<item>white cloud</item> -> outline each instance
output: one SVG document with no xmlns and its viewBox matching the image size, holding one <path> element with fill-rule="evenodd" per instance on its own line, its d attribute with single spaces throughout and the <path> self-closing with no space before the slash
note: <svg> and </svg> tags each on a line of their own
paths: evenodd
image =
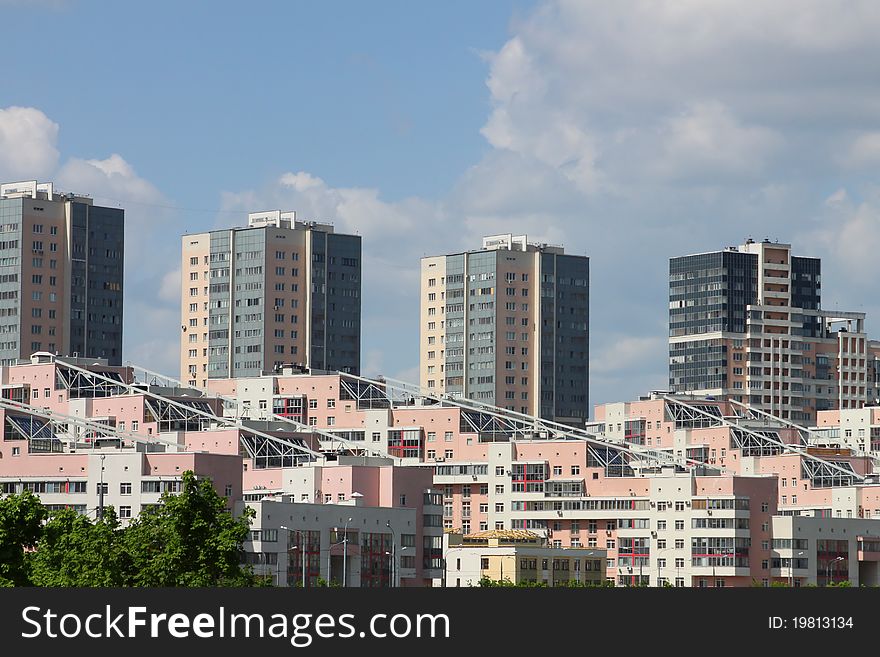
<svg viewBox="0 0 880 657">
<path fill-rule="evenodd" d="M 649 360 L 659 352 L 664 352 L 666 348 L 666 338 L 657 337 L 621 336 L 615 339 L 613 343 L 600 350 L 594 350 L 591 360 L 590 371 L 600 374 L 618 373 L 635 368 L 639 368 L 645 361 Z"/>
<path fill-rule="evenodd" d="M 127 294 L 125 300 L 124 360 L 156 372 L 177 378 L 179 374 L 179 350 L 180 318 L 178 310 L 159 306 L 146 296 Z"/>
<path fill-rule="evenodd" d="M 51 175 L 57 165 L 59 153 L 56 147 L 59 126 L 48 118 L 42 111 L 29 107 L 13 107 L 0 109 L 0 178 L 5 181 L 44 179 Z"/>
<path fill-rule="evenodd" d="M 656 174 L 663 178 L 676 179 L 708 179 L 715 182 L 729 174 L 750 177 L 761 172 L 768 156 L 780 145 L 781 139 L 775 132 L 764 127 L 745 125 L 733 116 L 728 108 L 718 102 L 699 102 L 690 106 L 679 115 L 668 119 L 660 130 L 661 142 L 660 152 L 654 161 L 653 168 Z"/>
<path fill-rule="evenodd" d="M 69 158 L 55 176 L 59 188 L 92 196 L 95 203 L 112 207 L 123 207 L 125 211 L 125 265 L 124 358 L 149 369 L 177 376 L 179 360 L 180 280 L 180 224 L 174 221 L 175 213 L 168 207 L 173 204 L 149 181 L 139 175 L 131 164 L 115 153 L 104 159 Z"/>
<path fill-rule="evenodd" d="M 162 277 L 158 292 L 158 297 L 162 300 L 170 304 L 178 305 L 181 301 L 181 297 L 182 283 L 181 278 L 182 274 L 181 269 L 179 266 L 177 268 L 170 270 Z"/>
<path fill-rule="evenodd" d="M 292 188 L 297 191 L 302 192 L 306 190 L 325 186 L 324 181 L 319 178 L 313 176 L 306 172 L 301 172 L 293 173 L 289 172 L 282 175 L 280 179 L 281 184 Z"/>
<path fill-rule="evenodd" d="M 843 165 L 854 168 L 875 167 L 880 164 L 880 131 L 874 131 L 861 134 L 856 137 L 849 145 L 845 152 L 840 158 Z"/>
<path fill-rule="evenodd" d="M 71 191 L 88 194 L 107 200 L 123 200 L 131 202 L 161 204 L 164 200 L 163 195 L 153 184 L 137 175 L 133 167 L 121 156 L 115 153 L 103 160 L 70 158 L 56 175 L 57 181 Z"/>
<path fill-rule="evenodd" d="M 811 237 L 830 257 L 826 264 L 843 275 L 844 280 L 835 281 L 836 285 L 854 287 L 873 302 L 875 283 L 880 277 L 880 259 L 876 258 L 880 250 L 880 206 L 872 202 L 864 201 L 856 205 L 845 195 L 845 190 L 840 190 L 833 195 L 841 198 L 837 202 L 827 204 L 829 210 L 823 217 L 822 225 Z M 874 320 L 880 325 L 880 316 Z M 828 280 L 827 274 L 823 279 Z"/>
<path fill-rule="evenodd" d="M 846 203 L 849 201 L 849 196 L 847 190 L 844 188 L 840 188 L 827 197 L 824 202 L 826 206 L 831 207 Z"/>
</svg>

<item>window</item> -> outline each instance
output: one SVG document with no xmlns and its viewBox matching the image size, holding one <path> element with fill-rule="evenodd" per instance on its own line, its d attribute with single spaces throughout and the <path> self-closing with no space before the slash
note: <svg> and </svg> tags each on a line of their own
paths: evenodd
<svg viewBox="0 0 880 657">
<path fill-rule="evenodd" d="M 683 531 L 684 529 L 684 520 L 676 520 L 675 523 L 675 529 L 678 531 Z"/>
<path fill-rule="evenodd" d="M 454 456 L 453 450 L 445 450 L 445 451 L 444 455 L 446 459 L 452 459 Z"/>
<path fill-rule="evenodd" d="M 453 439 L 453 432 L 451 431 L 446 431 L 444 437 L 444 441 L 447 442 L 451 442 Z"/>
<path fill-rule="evenodd" d="M 579 465 L 572 465 L 571 468 L 571 475 L 579 475 Z"/>
<path fill-rule="evenodd" d="M 335 408 L 335 399 L 328 399 L 327 402 L 327 408 Z"/>
<path fill-rule="evenodd" d="M 131 482 L 120 483 L 120 495 L 132 495 L 132 486 Z"/>
<path fill-rule="evenodd" d="M 317 409 L 317 405 L 318 405 L 317 399 L 309 399 L 309 409 Z"/>
<path fill-rule="evenodd" d="M 132 516 L 132 506 L 119 506 L 119 515 L 120 519 L 130 519 Z"/>
</svg>

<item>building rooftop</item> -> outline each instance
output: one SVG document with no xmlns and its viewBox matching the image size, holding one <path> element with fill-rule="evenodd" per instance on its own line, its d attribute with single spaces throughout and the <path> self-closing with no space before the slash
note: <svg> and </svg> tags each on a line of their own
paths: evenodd
<svg viewBox="0 0 880 657">
<path fill-rule="evenodd" d="M 50 201 L 54 201 L 75 200 L 81 203 L 92 204 L 92 199 L 88 195 L 56 193 L 52 182 L 41 183 L 36 180 L 11 182 L 0 184 L 0 198 L 6 199 L 19 198 L 29 198 Z"/>
<path fill-rule="evenodd" d="M 329 233 L 334 233 L 334 228 L 331 224 L 312 221 L 304 221 L 296 220 L 296 211 L 287 211 L 273 210 L 269 211 L 254 212 L 248 214 L 248 227 L 253 228 L 270 226 L 278 228 L 297 229 L 304 230 L 311 229 Z"/>
</svg>

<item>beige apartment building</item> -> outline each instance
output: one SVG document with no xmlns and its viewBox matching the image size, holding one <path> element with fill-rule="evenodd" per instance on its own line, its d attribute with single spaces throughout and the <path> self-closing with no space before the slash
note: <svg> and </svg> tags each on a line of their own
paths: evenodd
<svg viewBox="0 0 880 657">
<path fill-rule="evenodd" d="M 96 206 L 90 197 L 56 192 L 52 183 L 39 183 L 35 180 L 0 184 L 0 365 L 12 365 L 38 351 L 69 356 L 104 358 L 112 365 L 121 365 L 122 349 L 124 242 L 124 209 Z"/>
<path fill-rule="evenodd" d="M 285 364 L 295 363 L 307 369 L 359 372 L 361 321 L 361 236 L 335 233 L 332 225 L 297 220 L 294 212 L 272 211 L 248 214 L 248 226 L 182 236 L 181 360 L 180 380 L 192 386 L 204 387 L 209 379 L 269 374 Z"/>
<path fill-rule="evenodd" d="M 421 265 L 420 306 L 420 386 L 430 393 L 453 394 L 519 412 L 536 415 L 553 420 L 583 424 L 589 415 L 589 257 L 565 254 L 561 246 L 530 243 L 526 237 L 508 234 L 485 237 L 480 250 L 422 258 Z"/>
</svg>

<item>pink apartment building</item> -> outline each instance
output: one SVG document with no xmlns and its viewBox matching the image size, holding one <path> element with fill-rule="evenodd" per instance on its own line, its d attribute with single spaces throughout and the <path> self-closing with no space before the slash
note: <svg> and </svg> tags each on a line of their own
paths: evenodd
<svg viewBox="0 0 880 657">
<path fill-rule="evenodd" d="M 60 413 L 90 417 L 137 432 L 148 440 L 171 442 L 192 457 L 237 458 L 242 499 L 249 504 L 360 506 L 388 513 L 398 509 L 411 521 L 417 544 L 409 546 L 413 569 L 399 580 L 404 586 L 439 579 L 443 529 L 468 535 L 490 530 L 528 530 L 541 536 L 551 548 L 592 548 L 605 551 L 605 575 L 619 585 L 744 586 L 790 580 L 794 584 L 828 581 L 820 571 L 846 547 L 849 578 L 875 582 L 874 517 L 880 513 L 880 487 L 871 481 L 872 459 L 844 446 L 801 448 L 796 454 L 785 447 L 801 444 L 802 434 L 796 427 L 739 416 L 733 404 L 710 399 L 668 399 L 660 394 L 633 402 L 596 407 L 593 439 L 521 423 L 508 423 L 485 412 L 422 397 L 391 398 L 377 385 L 343 374 L 289 374 L 211 381 L 212 391 L 234 399 L 235 403 L 178 390 L 176 399 L 246 418 L 239 424 L 172 414 L 144 391 L 102 388 L 85 376 L 73 381 L 60 363 L 39 362 L 3 369 L 4 398 L 24 398 Z M 257 425 L 325 453 L 312 463 L 251 455 L 245 445 Z M 3 463 L 15 462 L 11 449 L 41 442 L 16 439 L 28 426 L 5 411 Z M 275 553 L 280 574 L 303 562 L 285 555 L 281 545 L 268 545 L 253 544 L 253 554 Z M 645 461 L 628 453 L 629 448 L 658 450 L 691 465 Z M 816 536 L 826 520 L 847 531 L 847 546 Z M 81 453 L 71 453 L 59 468 L 89 467 Z M 338 572 L 329 532 L 324 547 L 331 552 L 331 572 Z M 184 456 L 145 451 L 142 459 Z M 305 426 L 298 434 L 283 418 Z M 285 511 L 291 524 L 303 515 Z M 26 453 L 30 463 L 45 455 Z M 384 453 L 384 458 L 352 453 Z M 87 477 L 86 490 L 97 486 Z"/>
<path fill-rule="evenodd" d="M 269 418 L 276 411 L 292 409 L 295 420 L 367 444 L 404 463 L 433 465 L 435 487 L 443 492 L 443 525 L 467 534 L 494 529 L 534 530 L 558 547 L 591 547 L 608 550 L 606 575 L 622 585 L 644 582 L 688 586 L 742 586 L 782 579 L 790 566 L 771 569 L 781 558 L 773 543 L 787 539 L 771 533 L 773 515 L 806 514 L 844 519 L 872 516 L 880 487 L 861 481 L 871 470 L 865 459 L 843 450 L 821 451 L 813 446 L 802 454 L 786 452 L 782 445 L 800 445 L 800 434 L 795 427 L 745 421 L 730 403 L 709 399 L 685 398 L 687 405 L 671 403 L 659 396 L 624 404 L 609 404 L 597 407 L 593 427 L 612 445 L 648 447 L 707 464 L 707 469 L 659 468 L 652 472 L 636 471 L 615 456 L 613 446 L 604 449 L 583 441 L 506 437 L 476 412 L 416 397 L 400 404 L 365 393 L 355 380 L 336 374 L 294 374 L 214 382 L 215 390 L 235 397 L 253 416 Z M 794 582 L 811 581 L 799 575 Z M 826 460 L 838 467 L 828 470 Z"/>
</svg>

